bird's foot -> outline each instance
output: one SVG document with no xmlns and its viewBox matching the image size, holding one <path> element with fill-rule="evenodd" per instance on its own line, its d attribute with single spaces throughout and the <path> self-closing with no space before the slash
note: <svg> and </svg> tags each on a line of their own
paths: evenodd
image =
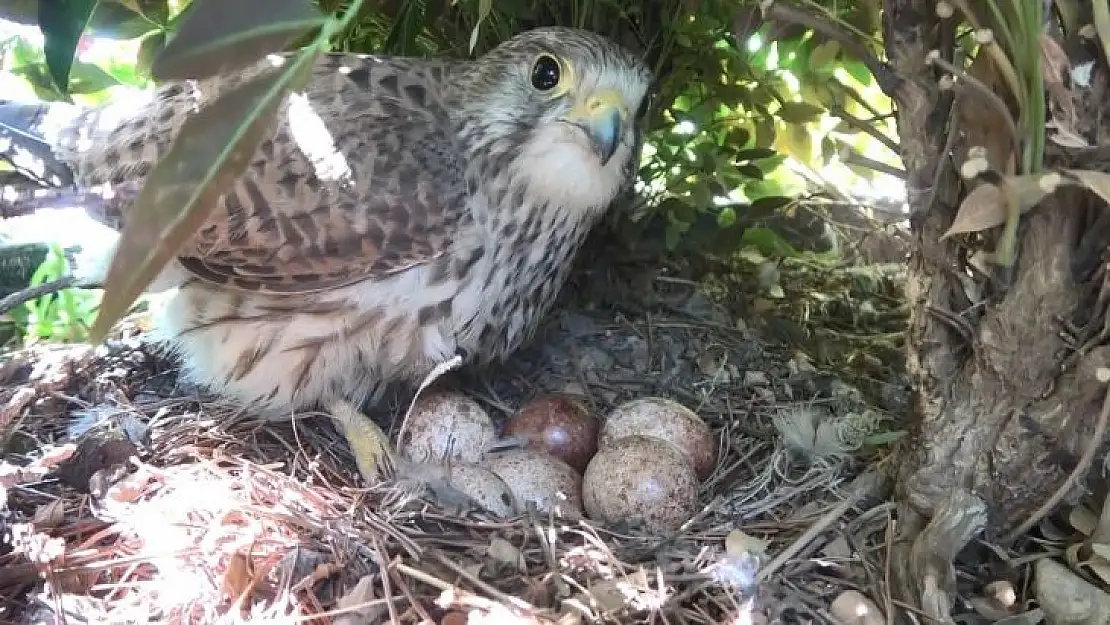
<svg viewBox="0 0 1110 625">
<path fill-rule="evenodd" d="M 395 462 L 395 454 L 388 436 L 380 427 L 348 401 L 340 400 L 331 403 L 328 408 L 330 413 L 341 425 L 341 430 L 349 445 L 359 470 L 368 485 L 375 485 L 391 472 Z"/>
<path fill-rule="evenodd" d="M 339 423 L 351 449 L 360 472 L 369 485 L 377 484 L 385 477 L 396 474 L 398 458 L 393 449 L 387 434 L 375 423 L 350 402 L 345 400 L 334 400 L 328 406 L 328 410 Z M 457 353 L 453 358 L 438 365 L 425 377 L 412 400 L 401 426 L 400 433 L 404 432 L 408 417 L 421 393 L 437 379 L 449 371 L 461 365 L 465 356 Z"/>
</svg>

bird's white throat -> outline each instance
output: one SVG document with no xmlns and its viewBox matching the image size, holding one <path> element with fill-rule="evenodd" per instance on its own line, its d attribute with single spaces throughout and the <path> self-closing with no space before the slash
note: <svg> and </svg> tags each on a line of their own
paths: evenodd
<svg viewBox="0 0 1110 625">
<path fill-rule="evenodd" d="M 544 126 L 523 146 L 520 157 L 515 163 L 517 174 L 527 180 L 531 193 L 565 209 L 587 212 L 602 212 L 617 196 L 622 188 L 624 164 L 629 157 L 629 146 L 622 142 L 609 162 L 602 167 L 596 154 L 580 131 L 567 124 L 556 123 Z"/>
</svg>

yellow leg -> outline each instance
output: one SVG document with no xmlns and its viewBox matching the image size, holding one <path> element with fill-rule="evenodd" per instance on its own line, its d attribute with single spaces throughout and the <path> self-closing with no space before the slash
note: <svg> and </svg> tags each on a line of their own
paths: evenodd
<svg viewBox="0 0 1110 625">
<path fill-rule="evenodd" d="M 378 425 L 349 402 L 341 400 L 333 402 L 329 405 L 329 411 L 340 424 L 343 433 L 351 449 L 360 472 L 369 485 L 374 485 L 381 479 L 384 469 L 393 463 L 393 450 L 387 435 Z"/>
</svg>

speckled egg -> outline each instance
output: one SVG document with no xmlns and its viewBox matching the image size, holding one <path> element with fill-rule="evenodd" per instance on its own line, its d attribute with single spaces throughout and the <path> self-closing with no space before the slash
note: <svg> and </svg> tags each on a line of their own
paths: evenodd
<svg viewBox="0 0 1110 625">
<path fill-rule="evenodd" d="M 597 449 L 600 423 L 581 402 L 564 395 L 544 395 L 536 398 L 522 405 L 517 412 L 506 424 L 505 435 L 519 437 L 527 441 L 529 447 L 544 451 L 562 460 L 579 472 L 583 471 Z"/>
<path fill-rule="evenodd" d="M 505 518 L 515 515 L 517 511 L 513 493 L 507 484 L 495 473 L 487 468 L 472 464 L 452 464 L 446 469 L 448 482 L 460 492 L 466 495 L 490 512 Z"/>
<path fill-rule="evenodd" d="M 669 441 L 642 435 L 630 435 L 613 441 L 600 449 L 588 465 L 583 478 L 583 502 L 586 513 L 590 518 L 610 524 L 622 521 L 640 520 L 648 531 L 663 532 L 674 530 L 695 512 L 699 482 L 692 466 L 685 454 Z"/>
<path fill-rule="evenodd" d="M 434 391 L 422 395 L 414 406 L 398 446 L 401 455 L 415 462 L 443 463 L 448 461 L 467 463 L 477 463 L 497 437 L 493 422 L 479 403 L 461 393 L 450 391 Z"/>
<path fill-rule="evenodd" d="M 717 459 L 717 444 L 708 425 L 693 411 L 672 400 L 656 397 L 650 397 L 632 400 L 619 405 L 611 411 L 602 426 L 599 438 L 599 450 L 618 440 L 633 435 L 651 436 L 670 442 L 687 455 L 699 480 L 707 479 L 714 469 Z"/>
<path fill-rule="evenodd" d="M 563 517 L 574 519 L 582 517 L 582 476 L 565 462 L 545 452 L 532 449 L 516 449 L 488 455 L 481 464 L 495 473 L 508 485 L 521 509 L 530 503 L 541 513 L 545 514 L 555 510 Z"/>
</svg>

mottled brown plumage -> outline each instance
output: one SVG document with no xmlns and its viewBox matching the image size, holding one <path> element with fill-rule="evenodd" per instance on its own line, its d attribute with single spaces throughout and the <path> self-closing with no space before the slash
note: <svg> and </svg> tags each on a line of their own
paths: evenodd
<svg viewBox="0 0 1110 625">
<path fill-rule="evenodd" d="M 458 351 L 481 362 L 501 357 L 520 346 L 550 307 L 585 236 L 617 194 L 632 181 L 639 153 L 642 114 L 652 76 L 637 58 L 597 35 L 563 27 L 524 32 L 476 60 L 438 60 L 334 54 L 319 60 L 305 93 L 292 96 L 246 172 L 157 285 L 179 287 L 159 312 L 156 335 L 179 355 L 185 370 L 196 381 L 271 414 L 343 399 L 360 402 L 386 382 L 418 379 Z M 40 128 L 82 185 L 140 181 L 168 150 L 187 115 L 234 85 L 275 65 L 270 59 L 237 76 L 162 85 L 148 102 L 121 102 L 74 116 L 48 114 Z"/>
</svg>

